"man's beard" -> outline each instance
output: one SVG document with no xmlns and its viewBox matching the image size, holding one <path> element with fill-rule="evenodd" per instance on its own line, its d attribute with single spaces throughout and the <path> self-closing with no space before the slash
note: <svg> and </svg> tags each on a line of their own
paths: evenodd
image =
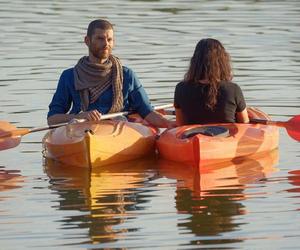
<svg viewBox="0 0 300 250">
<path fill-rule="evenodd" d="M 94 57 L 100 60 L 106 59 L 104 60 L 108 59 L 108 58 L 111 54 L 112 53 L 112 49 L 106 49 L 108 50 L 103 51 L 105 50 L 96 50 L 98 51 L 92 50 L 91 52 Z"/>
</svg>

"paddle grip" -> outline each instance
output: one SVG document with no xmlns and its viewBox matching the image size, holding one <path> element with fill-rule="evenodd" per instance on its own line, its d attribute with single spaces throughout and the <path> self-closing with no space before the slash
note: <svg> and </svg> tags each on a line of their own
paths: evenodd
<svg viewBox="0 0 300 250">
<path fill-rule="evenodd" d="M 250 119 L 250 123 L 255 123 L 268 125 L 269 124 L 269 120 L 261 119 L 257 119 L 253 118 L 255 119 Z"/>
</svg>

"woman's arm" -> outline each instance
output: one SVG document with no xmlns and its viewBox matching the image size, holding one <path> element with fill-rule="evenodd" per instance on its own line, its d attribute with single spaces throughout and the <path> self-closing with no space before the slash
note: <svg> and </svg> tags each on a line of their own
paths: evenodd
<svg viewBox="0 0 300 250">
<path fill-rule="evenodd" d="M 239 112 L 236 113 L 236 119 L 238 123 L 249 123 L 249 118 L 247 110 L 247 109 L 246 107 L 243 111 Z"/>
<path fill-rule="evenodd" d="M 183 113 L 182 113 L 181 109 L 177 108 L 175 108 L 176 122 L 177 126 L 180 126 L 185 125 L 183 117 Z"/>
<path fill-rule="evenodd" d="M 171 128 L 176 127 L 176 123 L 173 121 L 167 119 L 161 114 L 156 111 L 153 111 L 149 113 L 144 119 L 149 123 L 156 127 L 161 128 Z"/>
</svg>

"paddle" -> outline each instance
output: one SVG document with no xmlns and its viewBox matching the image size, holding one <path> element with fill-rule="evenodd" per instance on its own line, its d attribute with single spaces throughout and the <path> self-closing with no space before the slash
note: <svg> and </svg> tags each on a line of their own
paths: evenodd
<svg viewBox="0 0 300 250">
<path fill-rule="evenodd" d="M 268 125 L 272 125 L 286 128 L 288 134 L 294 139 L 298 141 L 300 141 L 300 115 L 296 115 L 287 121 L 277 121 L 258 119 L 251 119 L 250 122 L 252 123 L 256 123 Z"/>
<path fill-rule="evenodd" d="M 275 126 L 282 127 L 286 128 L 287 132 L 289 135 L 289 136 L 298 141 L 300 141 L 300 115 L 296 115 L 287 121 L 276 121 L 261 119 L 250 119 L 250 123 L 256 123 Z M 171 115 L 175 115 L 175 111 L 173 110 L 166 110 L 165 109 L 164 114 Z"/>
<path fill-rule="evenodd" d="M 26 128 L 17 128 L 13 125 L 6 121 L 0 121 L 0 150 L 3 150 L 15 147 L 20 144 L 21 140 L 21 136 L 23 136 L 30 133 L 42 131 L 60 127 L 63 126 L 70 124 L 68 123 L 63 123 L 42 127 L 30 129 Z M 123 112 L 114 113 L 102 115 L 101 120 L 104 120 L 114 118 L 120 116 L 126 116 L 134 113 L 129 111 L 125 111 Z M 155 105 L 154 110 L 159 111 L 164 109 L 173 107 L 173 105 L 171 104 L 166 104 L 164 105 L 156 106 Z"/>
</svg>

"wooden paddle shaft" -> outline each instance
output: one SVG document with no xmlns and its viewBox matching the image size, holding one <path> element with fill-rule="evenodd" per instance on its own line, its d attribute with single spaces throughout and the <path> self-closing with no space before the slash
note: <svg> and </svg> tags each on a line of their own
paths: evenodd
<svg viewBox="0 0 300 250">
<path fill-rule="evenodd" d="M 287 122 L 277 121 L 268 120 L 260 119 L 250 119 L 250 123 L 256 123 L 268 125 L 272 125 L 282 127 L 287 127 Z"/>
</svg>

